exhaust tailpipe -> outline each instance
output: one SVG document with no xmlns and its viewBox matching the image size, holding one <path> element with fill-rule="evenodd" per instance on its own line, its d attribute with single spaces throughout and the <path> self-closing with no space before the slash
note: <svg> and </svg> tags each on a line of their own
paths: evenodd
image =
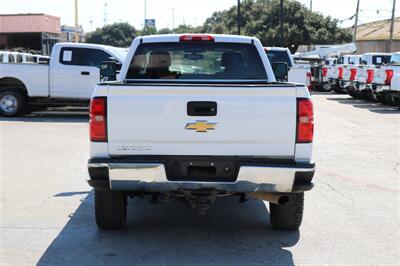
<svg viewBox="0 0 400 266">
<path fill-rule="evenodd" d="M 287 203 L 289 200 L 289 199 L 288 195 L 277 193 L 259 192 L 252 192 L 248 193 L 250 196 L 260 200 L 266 201 L 279 205 Z"/>
</svg>

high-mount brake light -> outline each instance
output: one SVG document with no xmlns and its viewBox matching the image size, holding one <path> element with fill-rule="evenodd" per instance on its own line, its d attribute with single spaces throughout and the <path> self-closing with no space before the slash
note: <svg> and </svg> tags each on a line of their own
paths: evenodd
<svg viewBox="0 0 400 266">
<path fill-rule="evenodd" d="M 107 101 L 106 97 L 96 97 L 91 100 L 90 105 L 90 137 L 91 141 L 96 142 L 107 142 L 107 118 L 106 116 L 107 112 L 106 107 Z"/>
<path fill-rule="evenodd" d="M 393 71 L 392 69 L 389 69 L 385 70 L 386 74 L 385 85 L 390 85 L 391 83 L 391 81 L 393 77 Z"/>
<path fill-rule="evenodd" d="M 180 42 L 197 41 L 205 41 L 212 42 L 214 41 L 214 37 L 210 35 L 207 35 L 197 34 L 195 35 L 184 35 L 180 36 Z"/>
<path fill-rule="evenodd" d="M 313 141 L 314 126 L 313 105 L 310 99 L 302 98 L 298 99 L 297 100 L 297 132 L 296 143 L 309 143 Z"/>
<path fill-rule="evenodd" d="M 339 71 L 338 75 L 338 79 L 342 79 L 343 77 L 343 67 L 339 67 L 338 70 Z"/>
<path fill-rule="evenodd" d="M 351 70 L 350 68 L 350 73 L 351 73 L 350 77 L 350 81 L 354 81 L 356 77 L 357 73 L 357 69 L 356 68 L 352 68 Z"/>
<path fill-rule="evenodd" d="M 372 69 L 368 69 L 367 72 L 367 83 L 371 83 L 373 82 L 374 74 L 374 70 Z"/>
</svg>

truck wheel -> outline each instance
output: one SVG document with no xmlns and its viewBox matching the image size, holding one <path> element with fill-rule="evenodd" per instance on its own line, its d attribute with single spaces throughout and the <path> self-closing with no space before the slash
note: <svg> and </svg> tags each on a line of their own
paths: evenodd
<svg viewBox="0 0 400 266">
<path fill-rule="evenodd" d="M 394 106 L 394 101 L 393 97 L 390 93 L 386 93 L 385 96 L 386 101 L 388 105 Z"/>
<path fill-rule="evenodd" d="M 270 208 L 270 222 L 273 229 L 280 230 L 298 230 L 302 222 L 303 213 L 304 205 L 304 192 L 300 193 L 293 193 L 289 195 L 289 200 L 286 204 L 279 205 L 272 203 L 269 204 Z"/>
<path fill-rule="evenodd" d="M 380 92 L 377 94 L 377 99 L 380 103 L 385 104 L 387 104 L 386 98 L 384 94 Z"/>
<path fill-rule="evenodd" d="M 362 99 L 364 99 L 365 100 L 374 102 L 374 99 L 372 95 L 372 92 L 371 92 L 367 90 L 363 90 L 360 92 L 361 98 Z"/>
<path fill-rule="evenodd" d="M 395 106 L 400 108 L 400 96 L 396 96 L 398 97 L 393 97 L 394 103 Z"/>
<path fill-rule="evenodd" d="M 3 89 L 5 90 L 0 90 L 0 115 L 10 117 L 14 117 L 19 115 L 24 114 L 24 113 L 26 109 L 26 98 L 19 90 L 15 89 Z"/>
<path fill-rule="evenodd" d="M 332 88 L 331 87 L 330 83 L 323 83 L 321 87 L 323 92 L 330 92 Z"/>
<path fill-rule="evenodd" d="M 125 193 L 117 191 L 104 191 L 95 189 L 95 215 L 97 226 L 102 229 L 119 229 L 124 228 L 126 224 L 127 210 L 127 197 Z"/>
</svg>

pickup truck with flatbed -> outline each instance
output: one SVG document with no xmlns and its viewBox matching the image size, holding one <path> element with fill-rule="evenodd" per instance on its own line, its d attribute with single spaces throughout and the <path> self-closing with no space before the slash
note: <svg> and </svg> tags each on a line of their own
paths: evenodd
<svg viewBox="0 0 400 266">
<path fill-rule="evenodd" d="M 102 62 L 111 58 L 119 62 L 123 62 L 127 53 L 125 49 L 102 45 L 78 43 L 58 43 L 53 47 L 49 64 L 24 64 L 14 63 L 0 64 L 0 115 L 11 117 L 25 114 L 36 109 L 42 109 L 48 107 L 55 106 L 76 105 L 80 106 L 89 104 L 89 101 L 95 86 L 100 80 L 100 66 Z"/>
<path fill-rule="evenodd" d="M 313 133 L 314 126 L 312 101 L 306 85 L 275 81 L 287 76 L 287 65 L 283 63 L 270 64 L 259 40 L 251 37 L 222 35 L 188 34 L 180 35 L 173 34 L 135 37 L 116 81 L 99 82 L 94 91 L 90 105 L 90 156 L 88 162 L 88 184 L 94 188 L 95 218 L 100 229 L 117 229 L 126 226 L 128 197 L 150 197 L 154 203 L 161 198 L 165 201 L 181 200 L 202 215 L 219 197 L 236 196 L 243 203 L 247 197 L 270 201 L 270 223 L 274 229 L 297 230 L 302 222 L 305 191 L 312 189 L 315 164 L 312 159 Z M 104 62 L 101 68 L 103 77 L 116 77 L 115 62 Z"/>
</svg>

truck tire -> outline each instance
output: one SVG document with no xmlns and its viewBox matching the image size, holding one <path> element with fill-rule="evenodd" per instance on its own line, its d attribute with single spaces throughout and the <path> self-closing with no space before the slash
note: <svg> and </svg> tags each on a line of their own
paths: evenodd
<svg viewBox="0 0 400 266">
<path fill-rule="evenodd" d="M 96 223 L 99 228 L 108 230 L 111 229 L 120 229 L 126 226 L 127 211 L 127 197 L 125 193 L 117 191 L 106 191 L 95 189 L 95 213 Z"/>
<path fill-rule="evenodd" d="M 323 83 L 321 87 L 321 90 L 324 92 L 330 92 L 332 89 L 330 83 L 326 83 L 328 82 L 324 83 Z"/>
<path fill-rule="evenodd" d="M 0 90 L 0 115 L 8 117 L 14 117 L 20 115 L 25 114 L 26 108 L 26 98 L 25 96 L 20 90 L 16 89 L 4 89 Z"/>
<path fill-rule="evenodd" d="M 304 205 L 304 192 L 300 193 L 293 193 L 289 195 L 289 199 L 287 203 L 279 205 L 272 203 L 269 204 L 270 208 L 270 222 L 273 229 L 280 230 L 298 230 L 302 222 L 303 213 Z"/>
<path fill-rule="evenodd" d="M 385 95 L 381 92 L 380 91 L 377 95 L 377 99 L 380 103 L 385 104 L 387 104 L 387 101 Z"/>
<path fill-rule="evenodd" d="M 393 96 L 389 93 L 385 93 L 385 98 L 388 105 L 393 106 L 394 106 L 394 101 Z"/>
</svg>

